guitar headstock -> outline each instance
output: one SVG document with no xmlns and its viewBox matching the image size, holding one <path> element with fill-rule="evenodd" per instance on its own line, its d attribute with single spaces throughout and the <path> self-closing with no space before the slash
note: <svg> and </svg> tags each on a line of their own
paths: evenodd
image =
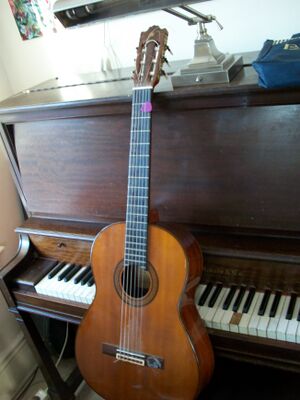
<svg viewBox="0 0 300 400">
<path fill-rule="evenodd" d="M 133 74 L 133 78 L 135 87 L 144 86 L 150 86 L 155 87 L 159 81 L 162 70 L 162 65 L 166 60 L 164 55 L 166 50 L 168 49 L 167 45 L 168 31 L 165 29 L 161 29 L 157 26 L 151 26 L 146 32 L 142 32 L 140 38 L 139 45 L 137 49 L 136 68 Z"/>
</svg>

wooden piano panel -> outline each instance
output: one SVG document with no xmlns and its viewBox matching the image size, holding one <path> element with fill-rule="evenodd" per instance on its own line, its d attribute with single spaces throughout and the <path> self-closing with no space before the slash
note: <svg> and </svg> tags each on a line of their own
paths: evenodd
<svg viewBox="0 0 300 400">
<path fill-rule="evenodd" d="M 153 114 L 153 146 L 151 192 L 151 207 L 158 209 L 161 221 L 206 225 L 294 231 L 299 231 L 300 210 L 299 206 L 300 188 L 296 183 L 300 180 L 300 170 L 297 166 L 300 150 L 300 135 L 298 127 L 300 120 L 300 105 L 268 107 L 270 106 L 239 108 L 200 109 L 168 110 L 168 105 Z M 66 119 L 15 124 L 15 143 L 29 210 L 34 215 L 55 216 L 94 221 L 109 221 L 124 220 L 125 213 L 129 134 L 129 114 Z"/>
<path fill-rule="evenodd" d="M 30 235 L 31 242 L 32 242 L 35 248 L 41 256 L 48 257 L 61 261 L 66 261 L 72 263 L 77 263 L 85 265 L 90 263 L 90 257 L 92 242 L 80 240 L 63 238 L 41 236 L 39 235 Z"/>
</svg>

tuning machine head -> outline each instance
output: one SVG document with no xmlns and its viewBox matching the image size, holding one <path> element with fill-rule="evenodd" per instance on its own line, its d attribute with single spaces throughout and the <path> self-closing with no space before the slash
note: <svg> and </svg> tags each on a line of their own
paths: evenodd
<svg viewBox="0 0 300 400">
<path fill-rule="evenodd" d="M 167 80 L 168 78 L 168 76 L 166 72 L 162 69 L 160 73 L 160 75 L 166 78 Z"/>
<path fill-rule="evenodd" d="M 172 56 L 173 54 L 169 46 L 166 44 L 165 47 L 165 51 L 169 51 Z"/>
</svg>

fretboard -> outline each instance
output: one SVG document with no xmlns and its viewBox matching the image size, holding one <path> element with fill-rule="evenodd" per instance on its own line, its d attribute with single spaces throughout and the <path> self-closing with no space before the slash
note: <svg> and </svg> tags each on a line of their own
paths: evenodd
<svg viewBox="0 0 300 400">
<path fill-rule="evenodd" d="M 151 129 L 151 112 L 152 108 L 151 104 L 152 88 L 135 88 L 133 92 L 131 122 L 130 149 L 129 156 L 127 201 L 126 222 L 125 255 L 125 265 L 131 265 L 145 269 L 147 268 L 148 221 L 149 193 L 150 165 Z"/>
</svg>

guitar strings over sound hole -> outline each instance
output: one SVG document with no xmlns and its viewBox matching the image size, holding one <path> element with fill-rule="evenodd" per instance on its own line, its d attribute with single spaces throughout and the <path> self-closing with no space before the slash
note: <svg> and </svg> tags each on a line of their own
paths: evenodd
<svg viewBox="0 0 300 400">
<path fill-rule="evenodd" d="M 151 285 L 151 278 L 150 273 L 146 270 L 140 267 L 134 265 L 130 265 L 125 267 L 121 275 L 121 284 L 123 289 L 127 295 L 133 298 L 138 299 L 146 296 L 150 289 Z"/>
<path fill-rule="evenodd" d="M 158 288 L 158 276 L 153 266 L 148 261 L 147 269 L 141 268 L 135 265 L 131 264 L 128 266 L 124 266 L 123 259 L 116 267 L 114 275 L 114 284 L 117 292 L 122 301 L 132 306 L 137 307 L 144 306 L 150 303 L 156 295 Z"/>
</svg>

